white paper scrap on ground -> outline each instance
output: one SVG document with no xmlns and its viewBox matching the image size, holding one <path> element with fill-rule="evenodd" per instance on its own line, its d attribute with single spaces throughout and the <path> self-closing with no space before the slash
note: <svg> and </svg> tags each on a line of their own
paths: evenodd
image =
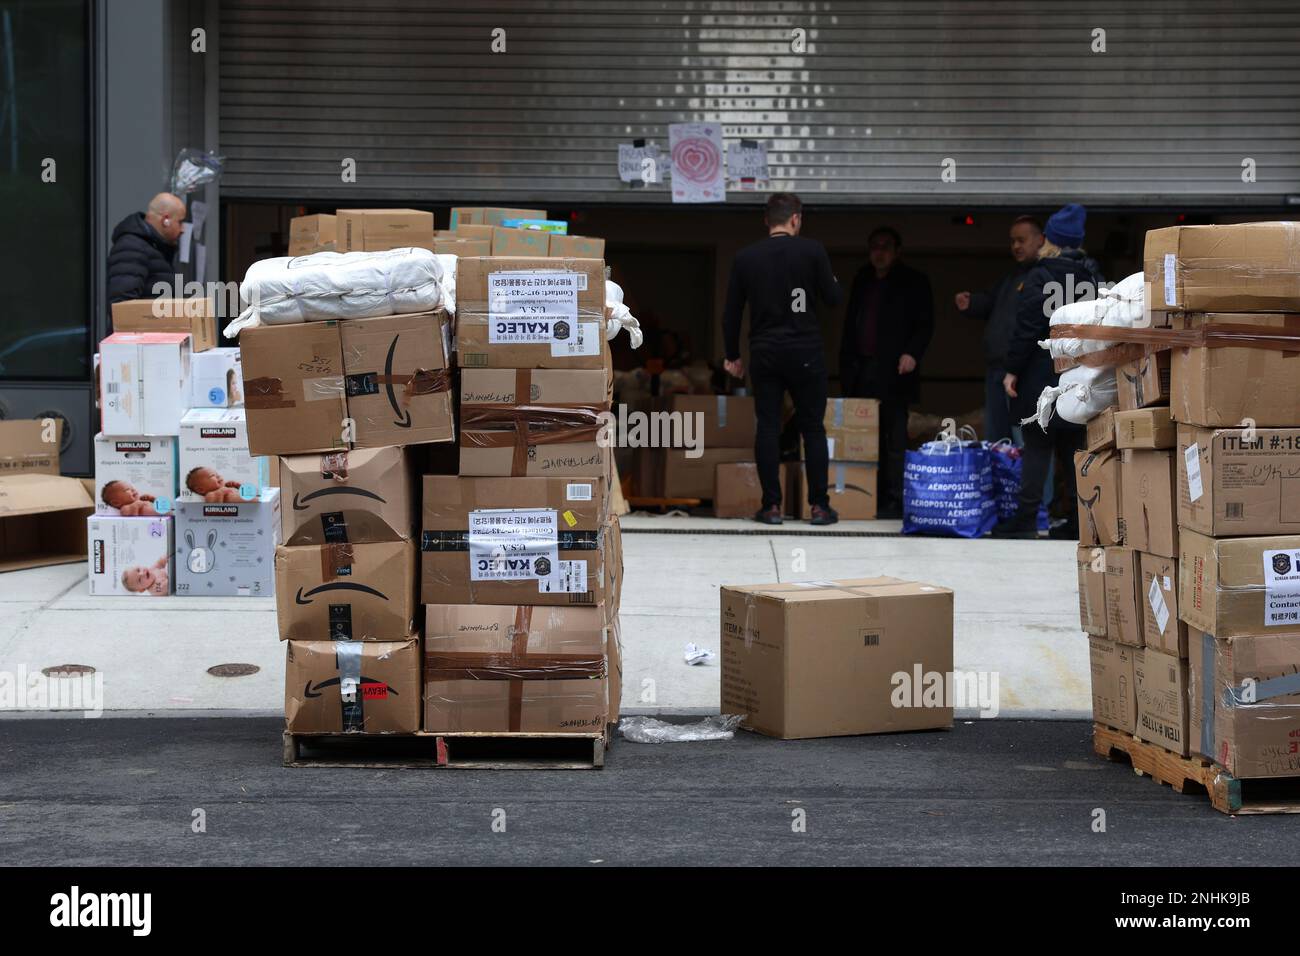
<svg viewBox="0 0 1300 956">
<path fill-rule="evenodd" d="M 695 665 L 704 664 L 716 658 L 716 655 L 711 651 L 692 643 L 685 644 L 684 656 L 685 662 L 690 665 Z"/>
</svg>

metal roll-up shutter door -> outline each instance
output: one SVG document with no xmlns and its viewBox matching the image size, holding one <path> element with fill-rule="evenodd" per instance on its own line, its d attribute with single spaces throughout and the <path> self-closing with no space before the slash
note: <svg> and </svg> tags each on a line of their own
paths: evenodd
<svg viewBox="0 0 1300 956">
<path fill-rule="evenodd" d="M 228 161 L 222 197 L 508 203 L 669 202 L 667 185 L 640 189 L 619 183 L 616 144 L 644 137 L 667 148 L 669 122 L 721 121 L 726 136 L 767 140 L 773 189 L 793 189 L 815 202 L 846 204 L 1027 204 L 1074 200 L 1138 205 L 1266 203 L 1300 191 L 1300 11 L 1292 0 L 1155 0 L 1082 5 L 1040 0 L 962 4 L 938 0 L 800 3 L 570 0 L 450 3 L 421 0 L 221 0 L 220 142 Z M 356 182 L 341 179 L 342 159 L 356 160 Z M 493 30 L 505 30 L 506 52 L 492 53 Z M 1243 182 L 1243 160 L 1254 160 L 1256 183 Z M 791 49 L 795 29 L 807 31 L 803 52 Z M 952 160 L 956 181 L 942 181 L 945 160 Z M 761 196 L 732 193 L 727 201 L 758 201 Z"/>
</svg>

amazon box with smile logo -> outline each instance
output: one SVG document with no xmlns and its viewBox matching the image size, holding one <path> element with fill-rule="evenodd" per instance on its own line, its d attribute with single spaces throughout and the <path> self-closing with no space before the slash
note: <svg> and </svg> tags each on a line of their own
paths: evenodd
<svg viewBox="0 0 1300 956">
<path fill-rule="evenodd" d="M 1113 448 L 1094 452 L 1082 451 L 1075 454 L 1080 535 L 1080 544 L 1086 545 L 1115 546 L 1124 543 L 1124 523 L 1121 510 L 1121 453 Z"/>
<path fill-rule="evenodd" d="M 286 545 L 316 545 L 336 543 L 369 543 L 410 540 L 415 533 L 414 480 L 410 452 L 401 446 L 314 455 L 289 456 L 281 459 L 280 486 L 282 490 L 283 539 Z"/>
<path fill-rule="evenodd" d="M 353 445 L 362 448 L 454 441 L 449 362 L 450 342 L 449 318 L 445 311 L 439 311 L 351 320 L 339 324 L 348 414 L 354 424 Z"/>
<path fill-rule="evenodd" d="M 338 321 L 325 321 L 244 329 L 240 337 L 248 444 L 250 455 L 278 455 L 341 450 L 348 447 L 344 422 L 347 412 L 344 388 L 344 366 Z"/>
<path fill-rule="evenodd" d="M 279 546 L 274 557 L 278 624 L 281 640 L 393 641 L 416 633 L 415 566 L 415 544 L 409 541 L 363 544 L 343 543 L 308 546 Z"/>
<path fill-rule="evenodd" d="M 287 647 L 285 701 L 286 730 L 293 733 L 332 733 L 409 734 L 420 730 L 420 658 L 418 638 L 396 641 L 289 641 Z"/>
</svg>

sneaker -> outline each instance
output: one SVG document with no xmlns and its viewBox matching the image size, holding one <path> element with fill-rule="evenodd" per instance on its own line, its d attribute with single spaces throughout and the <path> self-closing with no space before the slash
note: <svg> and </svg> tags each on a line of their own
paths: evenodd
<svg viewBox="0 0 1300 956">
<path fill-rule="evenodd" d="M 1007 539 L 1036 539 L 1038 536 L 1037 519 L 1036 515 L 1025 516 L 1018 512 L 1013 517 L 997 523 L 991 531 L 992 538 Z"/>
<path fill-rule="evenodd" d="M 810 524 L 819 526 L 832 525 L 838 522 L 838 513 L 833 509 L 828 506 L 818 506 L 814 505 L 811 508 Z"/>
<path fill-rule="evenodd" d="M 1053 540 L 1079 540 L 1079 528 L 1077 520 L 1073 522 L 1065 521 L 1055 525 L 1049 530 L 1048 537 Z"/>
<path fill-rule="evenodd" d="M 782 509 L 780 505 L 774 505 L 766 508 L 762 508 L 754 514 L 754 520 L 769 525 L 781 525 L 783 521 Z"/>
</svg>

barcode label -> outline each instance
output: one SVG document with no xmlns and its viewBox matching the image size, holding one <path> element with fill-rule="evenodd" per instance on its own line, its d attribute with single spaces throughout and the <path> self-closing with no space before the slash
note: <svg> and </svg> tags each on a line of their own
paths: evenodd
<svg viewBox="0 0 1300 956">
<path fill-rule="evenodd" d="M 1168 670 L 1168 682 L 1172 685 L 1177 685 L 1177 676 L 1175 668 L 1171 666 Z"/>
<path fill-rule="evenodd" d="M 1225 505 L 1225 518 L 1229 520 L 1242 520 L 1244 517 L 1244 502 L 1227 502 Z"/>
<path fill-rule="evenodd" d="M 869 633 L 863 635 L 864 645 L 870 647 L 879 646 L 880 640 L 880 635 L 877 633 Z"/>
<path fill-rule="evenodd" d="M 105 384 L 107 394 L 119 394 L 121 383 L 115 382 L 109 382 Z"/>
</svg>

